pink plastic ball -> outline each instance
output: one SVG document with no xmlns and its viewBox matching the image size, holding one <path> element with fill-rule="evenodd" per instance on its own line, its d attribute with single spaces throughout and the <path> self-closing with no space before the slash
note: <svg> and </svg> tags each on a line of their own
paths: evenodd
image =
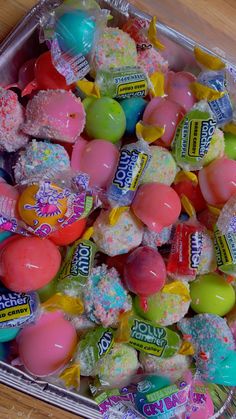
<svg viewBox="0 0 236 419">
<path fill-rule="evenodd" d="M 132 204 L 132 208 L 136 216 L 151 230 L 157 232 L 161 232 L 164 227 L 167 227 L 176 222 L 180 214 L 181 210 L 181 202 L 179 197 L 175 191 L 171 187 L 164 184 L 158 183 L 153 182 L 153 183 L 144 184 L 139 188 L 134 200 Z"/>
<path fill-rule="evenodd" d="M 177 126 L 184 116 L 186 112 L 182 106 L 172 100 L 166 98 L 154 97 L 147 106 L 144 112 L 143 118 L 143 122 L 148 125 L 160 126 L 165 128 L 165 131 L 162 137 L 154 143 L 168 147 L 170 146 L 175 134 L 176 128 Z"/>
<path fill-rule="evenodd" d="M 4 249 L 1 255 L 1 271 L 2 281 L 6 287 L 15 292 L 26 292 L 36 290 L 46 285 L 52 280 L 59 270 L 61 261 L 61 256 L 58 249 L 50 240 L 37 238 L 38 237 L 23 237 L 10 242 Z"/>
<path fill-rule="evenodd" d="M 125 283 L 128 289 L 135 294 L 141 297 L 147 297 L 157 292 L 164 286 L 166 278 L 166 267 L 162 257 L 157 250 L 147 246 L 143 246 L 136 249 L 129 255 L 125 263 L 124 272 L 124 277 Z"/>
<path fill-rule="evenodd" d="M 223 157 L 214 161 L 199 171 L 199 183 L 202 194 L 207 203 L 211 205 L 220 205 L 224 204 L 229 200 L 232 195 L 236 193 L 236 161 Z"/>
<path fill-rule="evenodd" d="M 73 149 L 71 164 L 72 168 L 79 171 L 87 173 L 90 177 L 90 187 L 97 186 L 102 188 L 106 188 L 110 183 L 114 174 L 117 164 L 119 156 L 119 152 L 117 147 L 113 144 L 107 141 L 100 139 L 96 139 L 88 142 L 80 138 L 76 143 Z"/>
<path fill-rule="evenodd" d="M 58 312 L 50 312 L 42 314 L 35 324 L 26 326 L 21 332 L 18 337 L 19 351 L 20 358 L 24 366 L 31 374 L 42 377 L 55 373 L 69 362 L 74 352 L 77 342 L 77 337 L 75 328 L 70 322 L 64 319 L 62 312 L 56 311 Z"/>
<path fill-rule="evenodd" d="M 170 71 L 167 75 L 166 92 L 168 98 L 176 102 L 182 106 L 185 110 L 187 112 L 192 108 L 196 101 L 196 99 L 191 90 L 190 84 L 196 81 L 196 77 L 192 74 L 184 71 L 176 73 Z"/>
</svg>

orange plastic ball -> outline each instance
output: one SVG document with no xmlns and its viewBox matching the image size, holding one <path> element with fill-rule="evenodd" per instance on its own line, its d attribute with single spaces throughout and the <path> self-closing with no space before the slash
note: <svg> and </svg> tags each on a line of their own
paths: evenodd
<svg viewBox="0 0 236 419">
<path fill-rule="evenodd" d="M 22 220 L 28 225 L 35 229 L 44 224 L 54 227 L 57 225 L 59 220 L 63 218 L 67 210 L 67 200 L 64 196 L 63 190 L 54 184 L 50 184 L 45 182 L 42 186 L 35 184 L 28 186 L 23 192 L 20 196 L 18 203 L 18 208 L 19 214 Z"/>
</svg>

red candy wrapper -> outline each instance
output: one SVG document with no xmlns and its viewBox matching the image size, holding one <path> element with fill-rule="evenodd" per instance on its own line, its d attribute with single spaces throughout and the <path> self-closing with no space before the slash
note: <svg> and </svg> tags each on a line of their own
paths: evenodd
<svg viewBox="0 0 236 419">
<path fill-rule="evenodd" d="M 200 259 L 203 243 L 203 236 L 202 229 L 195 225 L 189 225 L 186 223 L 182 224 L 178 224 L 176 227 L 172 243 L 170 255 L 168 261 L 167 268 L 167 272 L 169 276 L 176 279 L 180 279 L 190 281 L 194 280 L 196 276 L 199 265 Z"/>
</svg>

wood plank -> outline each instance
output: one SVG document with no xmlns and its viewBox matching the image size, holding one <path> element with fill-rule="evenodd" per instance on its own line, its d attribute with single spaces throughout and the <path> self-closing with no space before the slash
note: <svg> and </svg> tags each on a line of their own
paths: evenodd
<svg viewBox="0 0 236 419">
<path fill-rule="evenodd" d="M 0 384 L 0 419 L 16 419 L 20 418 L 25 419 L 42 419 L 46 418 L 55 419 L 79 419 L 79 416 L 70 413 L 43 402 L 37 399 L 8 387 L 4 385 Z"/>
</svg>

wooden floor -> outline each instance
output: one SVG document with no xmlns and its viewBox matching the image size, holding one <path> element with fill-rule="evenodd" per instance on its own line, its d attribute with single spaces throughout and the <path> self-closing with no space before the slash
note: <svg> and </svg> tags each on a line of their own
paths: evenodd
<svg viewBox="0 0 236 419">
<path fill-rule="evenodd" d="M 202 43 L 207 47 L 215 47 L 225 51 L 228 56 L 233 58 L 236 64 L 236 50 L 235 46 L 236 36 L 236 0 L 131 0 L 131 2 L 152 15 L 157 15 L 159 19 L 174 28 Z M 39 419 L 43 418 L 66 419 L 78 417 L 48 405 L 0 384 L 0 419 L 16 419 L 20 418 L 25 419 Z M 0 0 L 0 39 L 3 39 L 12 28 L 37 1 L 35 0 Z"/>
</svg>

